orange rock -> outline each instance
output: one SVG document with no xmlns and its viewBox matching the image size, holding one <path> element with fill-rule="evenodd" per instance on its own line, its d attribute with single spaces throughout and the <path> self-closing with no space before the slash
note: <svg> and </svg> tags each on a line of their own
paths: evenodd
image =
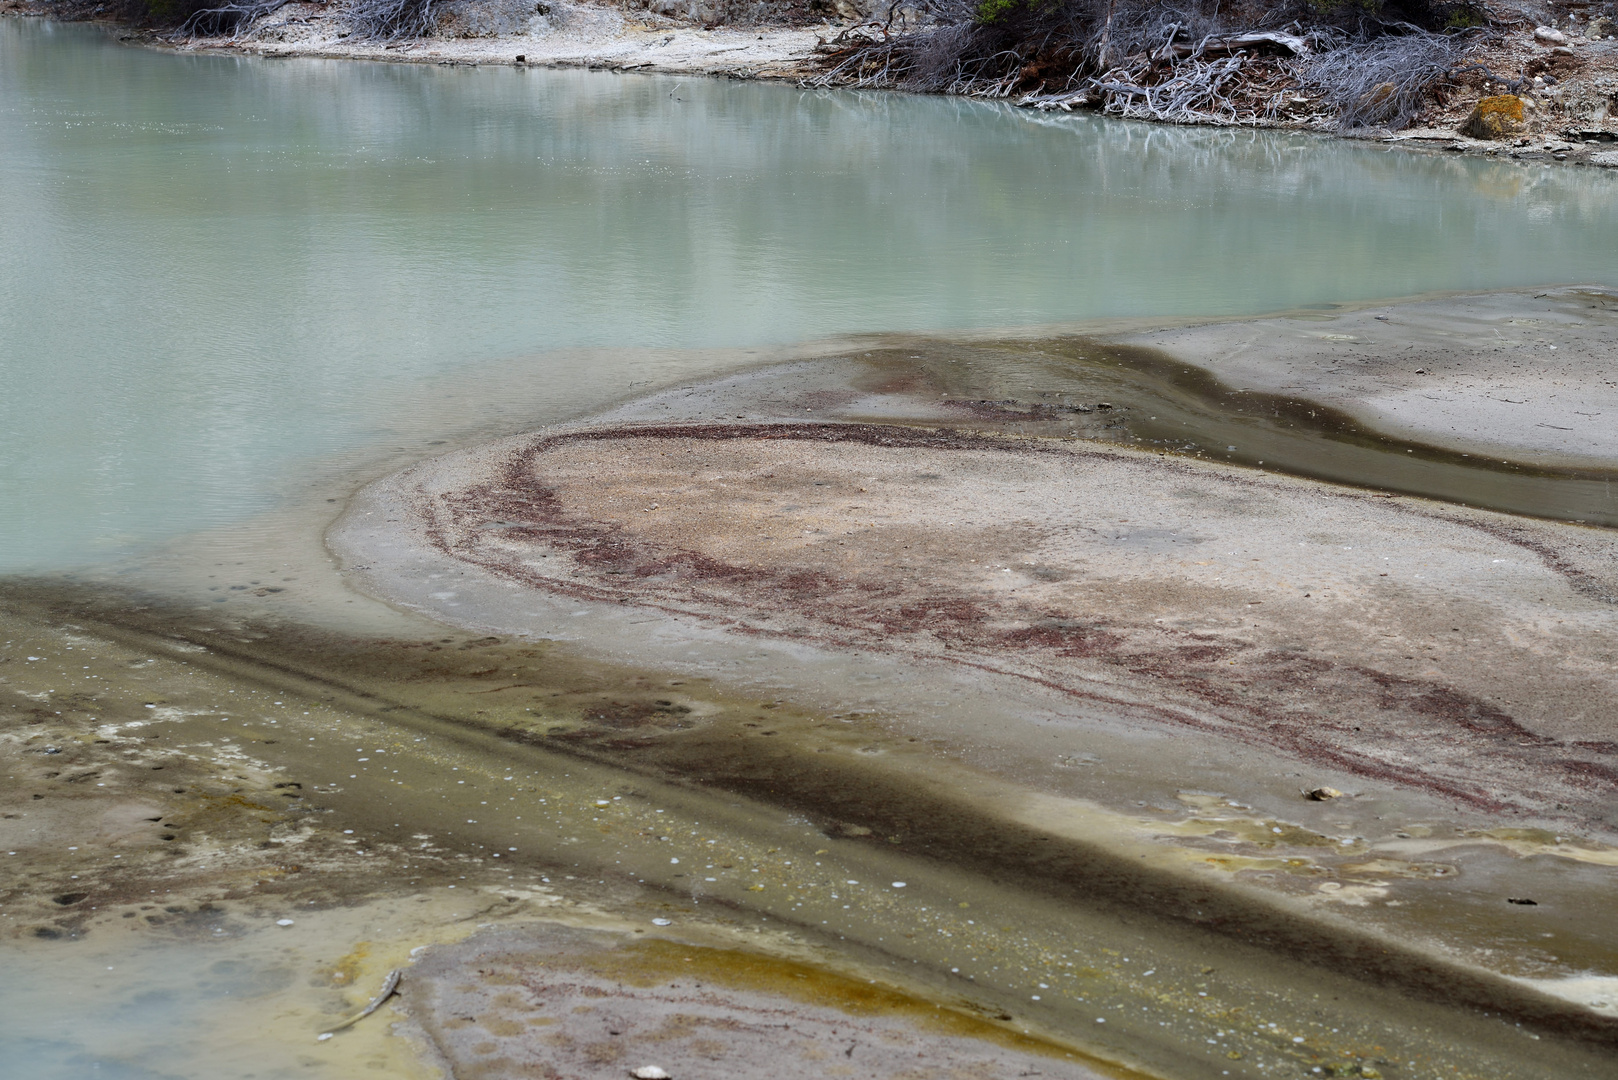
<svg viewBox="0 0 1618 1080">
<path fill-rule="evenodd" d="M 1500 139 L 1521 132 L 1524 127 L 1524 101 L 1517 96 L 1506 94 L 1484 98 L 1479 102 L 1461 128 L 1462 133 L 1476 139 Z"/>
</svg>

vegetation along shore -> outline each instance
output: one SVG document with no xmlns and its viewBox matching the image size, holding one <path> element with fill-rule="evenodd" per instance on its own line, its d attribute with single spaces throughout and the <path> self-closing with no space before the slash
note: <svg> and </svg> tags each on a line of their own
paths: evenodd
<svg viewBox="0 0 1618 1080">
<path fill-rule="evenodd" d="M 558 66 L 796 81 L 807 87 L 851 87 L 959 95 L 1048 111 L 1088 110 L 1138 120 L 1319 131 L 1453 152 L 1618 168 L 1618 4 L 1593 0 L 1488 3 L 1481 0 L 1290 0 L 1268 3 L 1169 3 L 1163 0 L 626 0 L 622 3 L 555 0 L 73 0 L 3 0 L 0 12 L 59 18 L 113 20 L 136 31 L 130 38 L 175 48 L 432 63 Z"/>
</svg>

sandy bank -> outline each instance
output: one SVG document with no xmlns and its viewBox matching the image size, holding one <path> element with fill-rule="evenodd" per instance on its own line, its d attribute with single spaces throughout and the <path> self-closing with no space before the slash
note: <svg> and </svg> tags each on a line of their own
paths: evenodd
<svg viewBox="0 0 1618 1080">
<path fill-rule="evenodd" d="M 956 397 L 975 373 L 949 370 L 966 351 L 929 363 L 876 350 L 781 366 L 659 394 L 585 423 L 445 456 L 368 487 L 329 538 L 370 591 L 460 626 L 565 641 L 582 652 L 772 695 L 924 745 L 972 779 L 947 780 L 929 765 L 938 820 L 957 813 L 1132 852 L 1156 865 L 1223 882 L 1402 940 L 1425 940 L 1499 971 L 1496 947 L 1519 932 L 1491 914 L 1463 932 L 1424 923 L 1451 904 L 1504 913 L 1519 899 L 1589 917 L 1591 889 L 1610 888 L 1617 750 L 1610 710 L 1618 652 L 1618 533 L 1323 483 L 1103 442 L 1122 407 Z M 1234 826 L 1157 827 L 1151 842 L 1124 820 L 1126 808 L 1197 805 L 1202 798 L 1309 823 L 1307 835 L 1210 854 L 1243 832 Z M 729 782 L 783 796 L 833 764 L 808 746 L 793 763 L 742 766 Z M 722 742 L 709 742 L 700 760 L 665 746 L 666 768 L 718 774 Z M 850 794 L 798 806 L 866 828 Z M 1605 970 L 1612 932 L 1584 922 L 1590 970 Z M 1310 803 L 1301 792 L 1324 783 L 1348 797 Z M 916 837 L 947 827 L 906 824 Z M 825 790 L 856 790 L 828 774 Z"/>
<path fill-rule="evenodd" d="M 810 79 L 827 69 L 816 48 L 872 15 L 871 6 L 840 0 L 825 12 L 828 20 L 814 25 L 716 26 L 714 13 L 659 11 L 559 0 L 555 3 L 453 7 L 435 36 L 393 44 L 352 42 L 340 10 L 329 4 L 292 2 L 232 38 L 199 38 L 166 47 L 275 56 L 305 56 L 445 64 L 549 65 L 757 79 Z M 1399 147 L 1535 163 L 1561 163 L 1618 168 L 1618 98 L 1618 40 L 1586 39 L 1576 26 L 1562 45 L 1537 39 L 1530 25 L 1499 30 L 1472 58 L 1502 79 L 1522 76 L 1527 119 L 1522 131 L 1501 140 L 1481 140 L 1461 134 L 1476 101 L 1504 88 L 1482 77 L 1460 76 L 1435 95 L 1417 125 L 1399 132 L 1362 128 L 1353 136 L 1378 139 Z M 1256 117 L 1255 126 L 1336 133 L 1336 118 L 1322 102 L 1300 98 L 1280 114 Z M 1024 106 L 1053 108 L 1040 83 L 1011 93 L 1005 100 Z M 0 11 L 49 14 L 49 7 L 13 0 Z"/>
<path fill-rule="evenodd" d="M 411 968 L 404 986 L 406 1008 L 456 1076 L 502 1077 L 622 1075 L 649 1066 L 668 1076 L 713 1078 L 867 1076 L 1012 1078 L 1036 1075 L 1089 1080 L 1125 1072 L 1090 1068 L 1062 1048 L 998 1029 L 978 1018 L 831 972 L 697 941 L 639 940 L 630 932 L 537 923 L 482 933 L 460 944 L 432 949 Z"/>
<path fill-rule="evenodd" d="M 612 1059 L 612 1029 L 710 1058 L 704 1024 L 757 1024 L 761 1008 L 817 1039 L 831 1009 L 890 1049 L 935 1047 L 938 1034 L 987 1039 L 968 1059 L 1059 1044 L 1163 1076 L 1199 1076 L 1237 1059 L 1260 1071 L 1434 1059 L 1478 1075 L 1519 1075 L 1523 1048 L 1585 1074 L 1601 1020 L 1522 988 L 1396 945 L 1356 952 L 1354 931 L 1222 899 L 1214 864 L 1295 868 L 1300 882 L 1335 860 L 1333 904 L 1371 895 L 1379 847 L 1333 841 L 1296 821 L 1337 819 L 1333 805 L 1293 800 L 1280 820 L 1205 794 L 1123 817 L 990 784 L 879 724 L 721 694 L 713 685 L 625 668 L 588 668 L 549 645 L 433 630 L 426 638 L 360 640 L 195 611 L 134 607 L 50 589 L 7 591 L 4 683 L 0 757 L 20 782 L 4 792 L 8 852 L 0 882 L 13 1015 L 52 1035 L 37 1061 L 77 1048 L 182 1074 L 192 1060 L 323 1076 L 381 1067 L 398 1076 L 432 1071 L 385 1031 L 404 1008 L 438 1030 L 420 1033 L 470 1072 L 591 1052 Z M 1505 905 L 1491 949 L 1529 928 L 1555 927 L 1563 948 L 1602 928 L 1559 911 L 1566 857 L 1541 853 L 1534 912 Z M 327 1041 L 317 1034 L 355 1012 L 396 967 L 407 967 L 401 1001 Z M 546 925 L 489 934 L 410 966 L 421 946 L 536 918 Z M 561 921 L 617 954 L 583 958 L 556 947 Z M 1427 836 L 1418 868 L 1438 874 L 1458 838 Z M 1135 847 L 1109 860 L 1085 851 L 1097 828 Z M 1531 1044 L 1496 1018 L 1502 1009 L 1551 1037 Z M 676 994 L 639 985 L 675 965 Z M 168 995 L 160 1018 L 137 1008 L 157 987 Z M 676 1029 L 652 1025 L 671 1007 L 695 1020 Z M 140 961 L 154 945 L 174 963 L 164 972 Z M 1437 994 L 1437 1004 L 1399 992 L 1413 980 Z M 1036 861 L 1023 852 L 1033 822 L 1042 830 Z M 1494 1019 L 1467 1011 L 1466 996 L 1482 995 Z M 59 708 L 18 713 L 11 696 Z M 1606 988 L 1586 976 L 1576 1006 Z M 293 829 L 265 804 L 289 800 Z M 1331 1000 L 1316 995 L 1321 970 L 1332 972 Z M 1183 903 L 1187 919 L 1162 918 L 1164 904 Z M 1221 905 L 1216 934 L 1196 918 Z M 791 804 L 819 787 L 819 810 Z M 1468 847 L 1507 850 L 1488 838 L 1465 838 Z M 1378 892 L 1408 897 L 1408 877 Z"/>
<path fill-rule="evenodd" d="M 488 713 L 488 666 L 533 663 L 537 651 L 468 637 L 411 641 L 296 641 L 296 631 L 234 625 L 205 644 L 180 639 L 200 629 L 196 615 L 113 606 L 60 594 L 10 590 L 0 604 L 0 765 L 12 780 L 0 794 L 0 948 L 12 977 L 0 991 L 7 1062 L 22 1075 L 56 1075 L 59 1061 L 187 1076 L 208 1073 L 345 1076 L 373 1068 L 397 1077 L 531 1075 L 531 1064 L 565 1065 L 592 1076 L 641 1051 L 679 1076 L 719 1067 L 754 1076 L 758 1062 L 778 1058 L 776 1075 L 816 1075 L 857 1036 L 865 1069 L 905 1059 L 944 1075 L 1015 1075 L 1037 1062 L 1041 1073 L 1091 1078 L 1071 1044 L 1042 1039 L 964 980 L 947 995 L 880 962 L 863 966 L 793 938 L 786 885 L 809 860 L 866 902 L 839 939 L 856 939 L 876 920 L 894 937 L 914 916 L 868 895 L 889 878 L 852 843 L 762 824 L 720 802 L 570 758 L 535 757 L 521 742 L 467 741 Z M 543 675 L 567 693 L 548 698 L 550 721 L 596 716 L 668 688 L 625 689 L 621 672 L 591 684 L 588 672 L 549 662 Z M 708 885 L 700 908 L 679 864 L 703 858 L 748 868 L 732 886 Z M 398 998 L 364 1021 L 320 1038 L 374 996 L 391 968 L 408 971 Z M 395 722 L 427 713 L 473 721 L 439 739 Z M 726 708 L 694 688 L 677 696 L 711 719 Z M 918 902 L 938 907 L 926 871 L 907 875 Z M 658 986 L 666 973 L 704 984 L 669 993 Z M 231 647 L 255 640 L 271 650 L 253 658 Z M 332 737 L 365 741 L 366 751 L 338 751 Z M 420 952 L 479 932 L 467 948 Z M 491 789 L 521 792 L 490 809 Z M 157 995 L 164 1003 L 159 1017 L 139 1005 Z M 776 1046 L 786 1023 L 796 1034 L 790 1047 Z"/>
<path fill-rule="evenodd" d="M 725 632 L 994 672 L 1119 714 L 1120 721 L 1215 732 L 1308 764 L 1429 791 L 1494 814 L 1558 817 L 1611 837 L 1611 725 L 1618 543 L 1611 534 L 1337 490 L 1185 460 L 870 426 L 619 429 L 535 439 L 412 476 L 392 492 L 438 559 L 468 565 L 527 590 L 623 604 L 727 627 Z M 513 612 L 436 608 L 454 621 L 507 623 Z M 392 580 L 418 605 L 444 590 Z M 1016 737 L 999 726 L 975 738 Z"/>
<path fill-rule="evenodd" d="M 792 365 L 653 396 L 580 427 L 540 433 L 431 461 L 369 488 L 331 538 L 380 593 L 462 625 L 551 634 L 560 628 L 546 596 L 609 605 L 590 634 L 616 650 L 659 649 L 670 658 L 699 637 L 883 657 L 1062 697 L 1102 726 L 1188 731 L 1278 752 L 1294 762 L 1431 793 L 1494 817 L 1527 816 L 1614 837 L 1612 700 L 1618 643 L 1618 533 L 1488 512 L 1097 443 L 1129 406 L 964 401 L 950 391 L 973 377 L 955 366 L 870 354 Z M 1612 296 L 1596 290 L 1510 293 L 1131 336 L 1130 342 L 1208 364 L 1226 379 L 1304 394 L 1432 441 L 1567 458 L 1616 457 L 1609 424 L 1553 425 L 1554 418 L 1618 408 L 1611 355 Z M 1023 742 L 1032 737 L 1013 711 L 982 731 L 959 719 L 943 722 L 954 740 Z M 1083 736 L 1040 733 L 1058 753 L 1084 753 Z M 1542 399 L 1515 403 L 1528 384 Z"/>
<path fill-rule="evenodd" d="M 1324 484 L 1136 446 L 1143 403 L 1115 367 L 1083 367 L 1085 351 L 1125 348 L 1075 337 L 1056 341 L 841 343 L 833 354 L 665 390 L 592 419 L 421 462 L 368 488 L 329 537 L 351 581 L 433 619 L 366 620 L 357 638 L 268 617 L 273 603 L 156 608 L 16 589 L 0 678 L 0 756 L 20 780 L 3 802 L 17 859 L 0 885 L 6 927 L 38 971 L 52 967 L 50 949 L 165 934 L 299 933 L 316 909 L 377 910 L 430 886 L 433 915 L 408 933 L 453 941 L 450 899 L 475 894 L 477 921 L 588 916 L 613 940 L 729 934 L 776 978 L 785 955 L 865 966 L 892 990 L 1174 1076 L 1247 1069 L 1458 1061 L 1477 1075 L 1517 1075 L 1524 1046 L 1546 1071 L 1588 1076 L 1618 1038 L 1618 934 L 1612 892 L 1614 533 Z M 400 1009 L 438 1011 L 440 1052 L 494 1074 L 549 1052 L 611 1055 L 610 987 L 529 941 L 499 956 L 481 939 L 439 965 L 440 1006 L 407 987 Z M 288 983 L 283 1030 L 299 1043 L 356 1006 L 414 943 L 390 930 L 385 948 L 325 975 L 314 1001 Z M 625 992 L 623 1013 L 643 1035 L 692 1002 L 681 994 Z M 751 1025 L 770 1003 L 722 993 L 696 1001 L 706 1021 Z M 377 1042 L 364 1029 L 318 1045 L 329 1069 Z M 657 1043 L 701 1056 L 702 1022 Z M 824 1048 L 825 1017 L 805 1016 L 804 1056 Z M 1321 802 L 1302 793 L 1325 784 L 1345 794 Z M 94 999 L 113 1010 L 130 987 Z"/>
<path fill-rule="evenodd" d="M 181 47 L 246 52 L 267 56 L 307 56 L 437 64 L 557 66 L 762 79 L 802 78 L 818 41 L 837 32 L 829 24 L 813 27 L 703 27 L 640 10 L 629 14 L 620 8 L 587 3 L 560 2 L 544 5 L 545 11 L 497 33 L 453 34 L 391 44 L 352 41 L 334 10 L 322 4 L 292 3 L 262 21 L 240 40 L 197 39 Z"/>
<path fill-rule="evenodd" d="M 1366 307 L 1351 311 L 1298 313 L 1282 318 L 1232 322 L 1122 336 L 1112 341 L 1152 348 L 1211 372 L 1233 389 L 1294 395 L 1340 409 L 1386 432 L 1465 452 L 1549 463 L 1618 464 L 1618 293 L 1599 285 L 1499 292 Z"/>
</svg>

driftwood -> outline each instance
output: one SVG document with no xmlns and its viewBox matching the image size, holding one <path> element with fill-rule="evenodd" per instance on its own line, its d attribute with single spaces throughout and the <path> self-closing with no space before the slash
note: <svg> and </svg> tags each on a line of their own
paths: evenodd
<svg viewBox="0 0 1618 1080">
<path fill-rule="evenodd" d="M 1310 44 L 1305 38 L 1277 31 L 1259 31 L 1215 38 L 1209 37 L 1198 43 L 1184 42 L 1174 42 L 1167 46 L 1168 54 L 1176 57 L 1228 55 L 1240 51 L 1254 51 L 1266 45 L 1276 47 L 1291 55 L 1302 56 L 1311 53 Z"/>
<path fill-rule="evenodd" d="M 1433 85 L 1460 70 L 1475 41 L 1467 36 L 1428 33 L 1406 26 L 1403 33 L 1367 43 L 1345 44 L 1275 32 L 1209 38 L 1194 44 L 1172 41 L 1140 55 L 1090 81 L 1105 111 L 1118 115 L 1181 123 L 1247 124 L 1275 118 L 1291 103 L 1307 101 L 1336 118 L 1341 130 L 1375 126 L 1395 129 L 1407 125 L 1421 110 Z M 1254 56 L 1243 45 L 1278 46 L 1291 55 L 1282 58 Z M 1070 108 L 1070 96 L 1029 102 L 1040 108 Z"/>
<path fill-rule="evenodd" d="M 1121 116 L 1177 123 L 1252 124 L 1277 116 L 1295 83 L 1288 64 L 1311 54 L 1321 41 L 1278 30 L 1204 36 L 1194 40 L 1181 40 L 1181 26 L 1174 22 L 1161 31 L 1161 39 L 1087 81 L 1087 88 L 1051 95 L 1031 95 L 1021 103 L 1044 109 L 1070 109 L 1078 103 L 1099 104 L 1105 112 Z"/>
<path fill-rule="evenodd" d="M 1242 75 L 1246 56 L 1239 52 L 1216 60 L 1192 59 L 1176 64 L 1167 78 L 1145 86 L 1142 72 L 1114 69 L 1093 80 L 1092 85 L 1101 93 L 1103 110 L 1117 115 L 1180 123 L 1250 123 L 1256 118 L 1252 110 L 1243 108 L 1235 99 L 1242 85 Z"/>
<path fill-rule="evenodd" d="M 1108 5 L 1096 49 L 1097 63 L 1104 68 L 1111 66 L 1112 49 L 1112 39 L 1117 10 L 1117 0 L 1108 0 Z"/>
<path fill-rule="evenodd" d="M 402 969 L 394 969 L 388 974 L 378 994 L 362 1009 L 335 1025 L 320 1033 L 320 1040 L 328 1039 L 335 1034 L 350 1027 L 373 1013 L 397 991 L 402 975 Z"/>
</svg>

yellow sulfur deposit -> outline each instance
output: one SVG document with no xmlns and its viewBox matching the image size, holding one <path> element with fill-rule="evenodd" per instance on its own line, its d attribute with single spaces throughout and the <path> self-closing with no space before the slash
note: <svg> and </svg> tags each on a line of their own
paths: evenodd
<svg viewBox="0 0 1618 1080">
<path fill-rule="evenodd" d="M 1504 94 L 1481 99 L 1462 127 L 1463 134 L 1476 139 L 1499 139 L 1522 131 L 1524 126 L 1524 101 L 1515 95 Z"/>
</svg>

